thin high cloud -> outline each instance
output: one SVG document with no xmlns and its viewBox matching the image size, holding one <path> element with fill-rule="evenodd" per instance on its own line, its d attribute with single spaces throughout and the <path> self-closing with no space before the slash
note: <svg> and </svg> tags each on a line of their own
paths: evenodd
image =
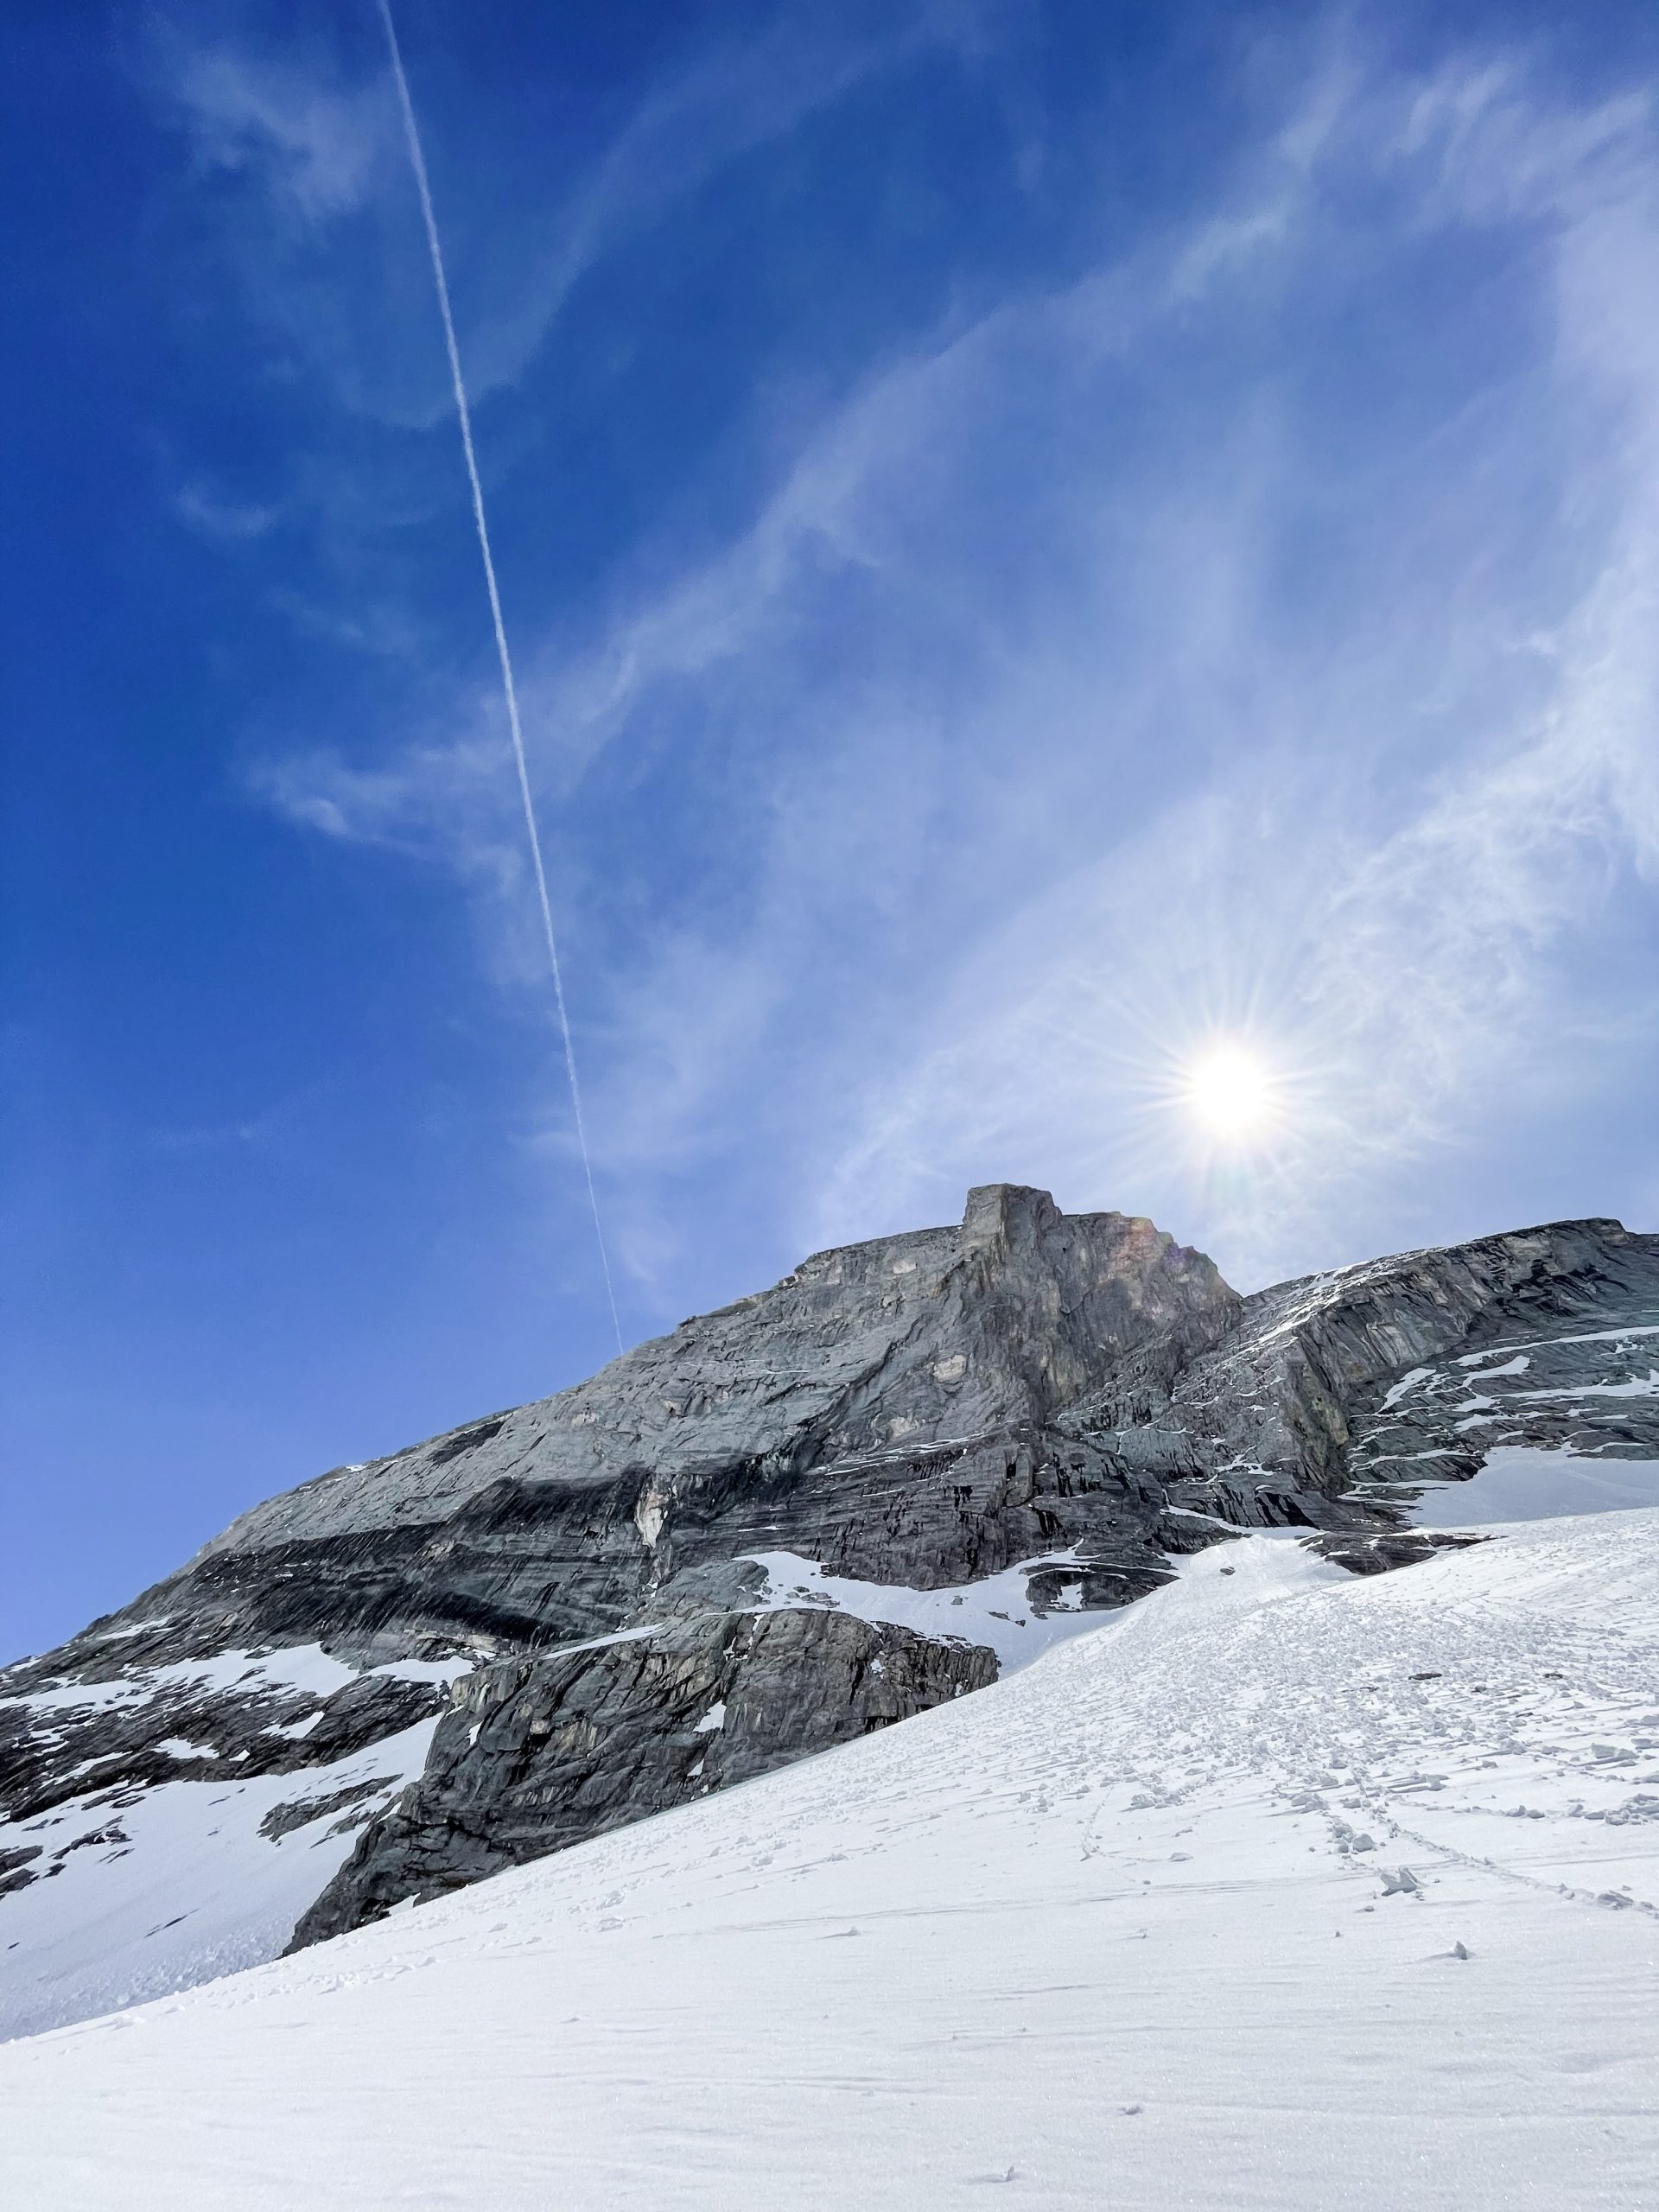
<svg viewBox="0 0 1659 2212">
<path fill-rule="evenodd" d="M 1646 95 L 1572 109 L 1519 72 L 1471 65 L 1412 82 L 1348 57 L 1238 161 L 1211 206 L 1178 227 L 1103 251 L 1096 272 L 1046 297 L 1017 296 L 868 378 L 854 400 L 807 431 L 750 529 L 725 550 L 646 592 L 619 578 L 594 627 L 558 625 L 525 688 L 543 789 L 581 815 L 597 763 L 621 755 L 665 778 L 664 805 L 715 792 L 720 834 L 674 816 L 696 884 L 654 912 L 642 876 L 622 914 L 594 895 L 581 948 L 606 1010 L 595 1141 L 626 1185 L 636 1264 L 672 1276 L 664 1178 L 734 1179 L 807 1243 L 947 1217 L 963 1182 L 1003 1173 L 1052 1184 L 1065 1203 L 1145 1206 L 1249 1282 L 1386 1241 L 1408 1187 L 1492 1135 L 1499 1101 L 1555 1100 L 1618 1072 L 1633 985 L 1621 931 L 1659 865 L 1659 331 L 1646 269 L 1659 210 L 1659 148 Z M 489 935 L 522 887 L 487 868 L 505 799 L 487 706 L 466 697 L 372 772 L 315 757 L 271 772 L 277 803 L 337 839 L 410 838 L 477 875 Z M 1242 1031 L 1285 1071 L 1294 1106 L 1280 1143 L 1243 1171 L 1203 1155 L 1169 1106 L 1182 1053 Z M 1286 324 L 1330 311 L 1421 350 L 1372 385 L 1336 335 L 1287 346 Z"/>
<path fill-rule="evenodd" d="M 1541 112 L 1521 80 L 1494 72 L 1449 77 L 1421 92 L 1384 155 L 1430 165 L 1422 218 L 1531 225 L 1549 334 L 1541 349 L 1539 406 L 1567 449 L 1546 525 L 1578 543 L 1571 573 L 1514 578 L 1510 598 L 1471 594 L 1468 568 L 1441 574 L 1455 607 L 1428 654 L 1383 638 L 1394 673 L 1449 685 L 1449 700 L 1424 700 L 1449 752 L 1402 794 L 1379 787 L 1363 763 L 1411 732 L 1404 686 L 1390 703 L 1402 727 L 1319 716 L 1321 687 L 1306 664 L 1254 654 L 1240 670 L 1281 739 L 1024 906 L 962 966 L 931 1045 L 898 1079 L 871 1084 L 830 1179 L 828 1212 L 898 1212 L 976 1163 L 1008 1154 L 1084 1192 L 1135 1189 L 1217 1243 L 1246 1281 L 1354 1249 L 1352 1223 L 1386 1217 L 1377 1196 L 1426 1158 L 1482 1143 L 1529 1090 L 1558 1091 L 1576 1039 L 1611 1045 L 1633 985 L 1618 930 L 1659 868 L 1659 320 L 1637 277 L 1659 204 L 1649 105 L 1631 99 L 1581 116 Z M 1242 1035 L 1285 1071 L 1292 1100 L 1285 1129 L 1263 1158 L 1218 1177 L 1171 1110 L 1171 1075 L 1209 1038 Z M 1267 540 L 1249 534 L 1221 557 L 1224 602 Z M 1496 429 L 1465 421 L 1497 465 L 1512 455 Z M 1550 590 L 1548 628 L 1523 626 L 1541 587 Z M 1605 1079 L 1606 1054 L 1583 1063 L 1585 1080 Z M 1510 435 L 1543 427 L 1529 410 Z"/>
<path fill-rule="evenodd" d="M 151 38 L 143 73 L 162 110 L 181 129 L 198 175 L 234 179 L 245 191 L 225 240 L 255 316 L 278 329 L 348 409 L 401 427 L 431 428 L 444 418 L 448 385 L 410 364 L 410 333 L 421 327 L 397 236 L 404 210 L 398 122 L 378 49 L 362 41 L 313 39 L 302 61 L 264 41 L 245 43 L 194 15 L 161 19 Z M 982 46 L 988 0 L 913 0 L 894 10 L 842 10 L 829 22 L 816 10 L 785 6 L 746 36 L 695 53 L 648 90 L 596 159 L 537 218 L 486 194 L 486 207 L 458 204 L 461 168 L 434 147 L 441 229 L 467 249 L 457 259 L 456 289 L 465 367 L 474 404 L 523 377 L 584 275 L 732 163 L 790 133 L 864 84 L 931 53 L 974 57 Z M 418 99 L 423 56 L 416 50 L 409 61 Z M 331 318 L 346 325 L 349 344 L 328 327 Z"/>
<path fill-rule="evenodd" d="M 720 169 L 758 148 L 786 137 L 816 111 L 835 105 L 861 85 L 932 52 L 974 56 L 982 45 L 988 8 L 962 0 L 958 5 L 907 5 L 888 10 L 877 29 L 861 27 L 859 10 L 845 10 L 831 23 L 811 10 L 784 8 L 756 34 L 707 52 L 646 98 L 571 198 L 516 308 L 499 314 L 475 335 L 480 365 L 472 375 L 480 396 L 516 380 L 539 348 L 582 275 L 673 202 L 694 193 Z"/>
<path fill-rule="evenodd" d="M 189 528 L 211 540 L 232 544 L 261 538 L 280 520 L 283 510 L 278 503 L 240 502 L 226 498 L 211 486 L 199 480 L 183 484 L 173 496 L 174 511 Z"/>
<path fill-rule="evenodd" d="M 350 90 L 321 80 L 316 67 L 298 67 L 283 60 L 262 59 L 223 45 L 200 48 L 162 32 L 162 79 L 190 137 L 194 156 L 203 170 L 250 177 L 283 213 L 302 225 L 321 225 L 359 209 L 376 186 L 391 143 L 385 90 L 376 83 Z"/>
</svg>

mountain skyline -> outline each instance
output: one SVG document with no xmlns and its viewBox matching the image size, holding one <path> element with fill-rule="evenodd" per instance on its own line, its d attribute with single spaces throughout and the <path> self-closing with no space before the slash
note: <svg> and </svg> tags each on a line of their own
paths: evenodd
<svg viewBox="0 0 1659 2212">
<path fill-rule="evenodd" d="M 1659 1241 L 1604 1220 L 1561 1223 L 1331 1272 L 1241 1300 L 1205 1256 L 1122 1213 L 1065 1215 L 1044 1191 L 999 1184 L 969 1191 L 960 1222 L 811 1255 L 775 1286 L 634 1348 L 581 1386 L 309 1481 L 254 1506 L 156 1585 L 0 1678 L 0 1907 L 10 1965 L 0 2036 L 30 2034 L 182 1990 L 360 1927 L 926 1715 L 1163 1599 L 1195 1554 L 1274 1541 L 1293 1579 L 1414 1581 L 1437 1555 L 1503 1541 L 1532 1518 L 1567 1517 L 1585 1563 L 1649 1548 L 1659 1491 Z"/>
</svg>

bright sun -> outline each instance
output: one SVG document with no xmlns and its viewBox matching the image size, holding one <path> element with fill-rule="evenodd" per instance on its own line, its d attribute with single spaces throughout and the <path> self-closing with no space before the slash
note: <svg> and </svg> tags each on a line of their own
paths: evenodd
<svg viewBox="0 0 1659 2212">
<path fill-rule="evenodd" d="M 1216 1136 L 1236 1140 L 1256 1135 L 1274 1118 L 1277 1104 L 1275 1081 L 1266 1067 L 1250 1053 L 1235 1047 L 1217 1047 L 1205 1053 L 1190 1066 L 1184 1086 L 1188 1104 L 1198 1120 Z"/>
</svg>

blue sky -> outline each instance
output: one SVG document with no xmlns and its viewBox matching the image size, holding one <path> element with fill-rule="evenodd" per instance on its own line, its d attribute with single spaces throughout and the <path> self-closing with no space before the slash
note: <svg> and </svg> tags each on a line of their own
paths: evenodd
<svg viewBox="0 0 1659 2212">
<path fill-rule="evenodd" d="M 1653 1101 L 1659 1069 L 1659 24 L 1637 7 L 1230 8 L 981 3 L 470 8 L 404 0 L 397 16 L 446 245 L 626 1333 L 634 1338 L 765 1283 L 818 1245 L 955 1217 L 970 1181 L 1032 1180 L 1067 1205 L 1138 1211 L 1211 1251 L 1241 1288 L 1380 1251 L 1582 1211 L 1659 1226 Z M 14 10 L 3 93 L 8 172 L 5 1134 L 7 1512 L 0 1649 L 38 1648 L 163 1572 L 257 1497 L 581 1376 L 608 1350 L 421 224 L 372 7 L 164 5 Z M 1217 1040 L 1245 1046 L 1273 1075 L 1279 1111 L 1256 1142 L 1216 1144 L 1181 1103 L 1182 1071 Z"/>
</svg>

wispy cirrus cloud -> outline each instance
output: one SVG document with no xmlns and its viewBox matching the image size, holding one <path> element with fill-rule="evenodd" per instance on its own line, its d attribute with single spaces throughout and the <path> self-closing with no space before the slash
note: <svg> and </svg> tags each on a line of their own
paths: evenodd
<svg viewBox="0 0 1659 2212">
<path fill-rule="evenodd" d="M 578 944 L 599 1007 L 594 1120 L 641 1268 L 671 1277 L 686 1177 L 743 1187 L 817 1242 L 948 1214 L 963 1182 L 1007 1173 L 1054 1184 L 1066 1203 L 1145 1206 L 1254 1281 L 1454 1217 L 1472 1158 L 1494 1190 L 1527 1179 L 1503 1132 L 1618 1083 L 1631 1053 L 1632 927 L 1649 925 L 1659 826 L 1659 325 L 1643 271 L 1659 206 L 1659 137 L 1646 92 L 1575 106 L 1525 69 L 1472 59 L 1414 78 L 1354 41 L 1313 54 L 1299 97 L 1243 143 L 1205 204 L 1102 247 L 1081 279 L 1017 292 L 871 369 L 854 397 L 802 431 L 747 528 L 679 570 L 653 545 L 527 652 L 526 721 L 554 822 L 555 875 L 585 887 Z M 486 931 L 514 881 L 482 866 L 506 798 L 488 708 L 459 697 L 372 772 L 315 755 L 267 784 L 285 810 L 340 839 L 415 836 L 486 887 Z M 1285 1076 L 1293 1109 L 1274 1147 L 1245 1162 L 1206 1155 L 1171 1108 L 1172 1072 L 1208 1035 L 1246 1033 Z M 666 883 L 628 841 L 671 841 Z"/>
<path fill-rule="evenodd" d="M 280 503 L 238 501 L 228 498 L 200 480 L 181 485 L 172 498 L 175 512 L 190 528 L 209 539 L 227 543 L 244 542 L 261 537 L 277 523 L 283 511 Z"/>
<path fill-rule="evenodd" d="M 298 224 L 318 226 L 357 211 L 384 181 L 380 168 L 391 146 L 385 87 L 375 79 L 353 88 L 321 79 L 317 68 L 268 54 L 260 56 L 225 44 L 199 45 L 164 23 L 156 29 L 156 74 L 188 134 L 194 157 L 202 169 L 249 177 L 282 213 Z"/>
<path fill-rule="evenodd" d="M 1394 606 L 1343 612 L 1382 691 L 1358 700 L 1306 652 L 1273 651 L 1259 601 L 1225 650 L 1273 739 L 1243 745 L 1198 799 L 1180 799 L 1026 903 L 961 964 L 948 1010 L 911 1067 L 869 1084 L 829 1186 L 828 1211 L 890 1213 L 1008 1151 L 1086 1190 L 1135 1185 L 1167 1208 L 1197 1210 L 1246 1280 L 1309 1263 L 1335 1234 L 1351 1253 L 1398 1206 L 1399 1182 L 1430 1160 L 1491 1144 L 1528 1103 L 1609 1079 L 1609 1060 L 1573 1045 L 1632 1040 L 1631 991 L 1651 1007 L 1638 946 L 1651 932 L 1659 840 L 1659 320 L 1636 276 L 1659 205 L 1659 149 L 1645 98 L 1562 115 L 1516 72 L 1453 73 L 1410 98 L 1396 133 L 1389 103 L 1370 102 L 1332 142 L 1339 159 L 1423 165 L 1406 214 L 1424 227 L 1500 222 L 1520 234 L 1534 265 L 1527 298 L 1538 317 L 1531 357 L 1506 361 L 1504 405 L 1456 410 L 1452 426 L 1469 443 L 1446 484 L 1415 487 L 1425 505 L 1388 533 L 1440 556 L 1427 572 L 1447 613 L 1423 635 L 1420 599 L 1385 569 L 1376 586 Z M 1248 1035 L 1288 1079 L 1286 1125 L 1262 1157 L 1219 1170 L 1170 1109 L 1180 1060 L 1215 1036 Z M 1518 559 L 1490 473 L 1545 448 L 1547 495 L 1533 522 L 1558 542 L 1545 560 Z M 1274 550 L 1271 507 L 1243 533 L 1202 528 L 1224 603 Z M 1448 544 L 1434 503 L 1464 505 L 1460 543 Z M 1287 242 L 1278 224 L 1258 234 L 1274 254 Z M 1162 643 L 1178 658 L 1185 641 L 1177 621 Z"/>
<path fill-rule="evenodd" d="M 157 99 L 181 130 L 199 175 L 232 179 L 245 189 L 226 241 L 255 312 L 278 327 L 348 408 L 402 427 L 430 428 L 446 415 L 447 384 L 410 365 L 407 333 L 421 327 L 405 256 L 390 249 L 390 237 L 412 221 L 391 95 L 373 41 L 314 39 L 297 61 L 289 48 L 188 13 L 157 18 L 144 73 Z M 735 162 L 796 130 L 808 118 L 925 54 L 978 55 L 992 10 L 988 0 L 908 0 L 898 8 L 821 11 L 786 5 L 743 34 L 694 48 L 664 70 L 583 168 L 558 178 L 532 224 L 492 195 L 482 208 L 454 188 L 461 175 L 438 139 L 433 149 L 441 225 L 457 247 L 454 289 L 469 388 L 476 404 L 522 376 L 585 274 Z M 410 55 L 418 97 L 423 55 Z M 346 324 L 347 344 L 327 327 L 331 317 Z"/>
</svg>

